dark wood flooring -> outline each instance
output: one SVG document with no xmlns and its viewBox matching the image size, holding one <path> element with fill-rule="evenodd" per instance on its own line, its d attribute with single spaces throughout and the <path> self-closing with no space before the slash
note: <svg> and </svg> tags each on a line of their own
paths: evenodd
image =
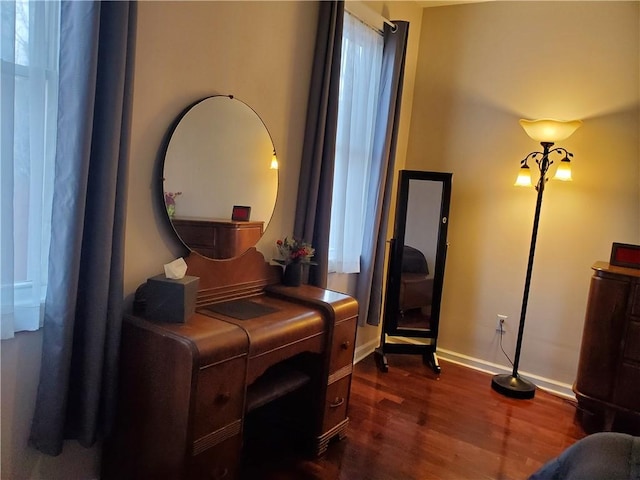
<svg viewBox="0 0 640 480">
<path fill-rule="evenodd" d="M 331 443 L 325 455 L 318 459 L 310 459 L 296 452 L 295 445 L 269 445 L 278 450 L 263 456 L 269 460 L 252 459 L 245 462 L 243 478 L 255 480 L 413 480 L 440 479 L 525 479 L 535 470 L 586 434 L 581 425 L 575 402 L 538 390 L 533 400 L 509 399 L 493 391 L 490 385 L 491 375 L 441 360 L 442 372 L 439 377 L 423 364 L 421 355 L 389 355 L 389 373 L 382 373 L 377 368 L 371 355 L 355 366 L 349 408 L 350 422 L 346 439 Z"/>
</svg>

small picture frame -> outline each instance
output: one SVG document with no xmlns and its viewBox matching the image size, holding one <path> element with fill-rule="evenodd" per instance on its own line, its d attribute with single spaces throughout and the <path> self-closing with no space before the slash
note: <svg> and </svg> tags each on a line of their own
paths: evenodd
<svg viewBox="0 0 640 480">
<path fill-rule="evenodd" d="M 610 260 L 610 265 L 638 269 L 640 269 L 640 245 L 628 244 L 613 242 Z"/>
<path fill-rule="evenodd" d="M 234 205 L 232 212 L 232 221 L 250 221 L 251 206 L 240 206 Z"/>
</svg>

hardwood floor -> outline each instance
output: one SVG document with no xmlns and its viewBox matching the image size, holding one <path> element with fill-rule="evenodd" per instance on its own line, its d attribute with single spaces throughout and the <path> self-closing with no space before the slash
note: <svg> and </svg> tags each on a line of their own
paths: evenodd
<svg viewBox="0 0 640 480">
<path fill-rule="evenodd" d="M 389 355 L 389 373 L 382 373 L 376 368 L 372 355 L 355 365 L 349 408 L 350 425 L 345 439 L 331 443 L 325 455 L 318 459 L 309 459 L 295 452 L 295 446 L 275 444 L 265 447 L 262 460 L 254 457 L 245 461 L 243 478 L 255 480 L 413 480 L 440 479 L 525 479 L 543 464 L 586 434 L 579 421 L 575 403 L 539 390 L 533 400 L 516 400 L 507 398 L 491 390 L 490 375 L 441 360 L 442 372 L 439 377 L 423 364 L 420 355 Z M 269 453 L 269 446 L 277 451 Z"/>
</svg>

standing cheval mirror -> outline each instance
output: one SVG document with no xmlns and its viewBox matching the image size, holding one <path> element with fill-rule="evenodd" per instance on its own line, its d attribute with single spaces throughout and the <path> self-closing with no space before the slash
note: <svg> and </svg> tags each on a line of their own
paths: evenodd
<svg viewBox="0 0 640 480">
<path fill-rule="evenodd" d="M 452 173 L 400 170 L 394 231 L 390 246 L 387 282 L 380 347 L 374 353 L 379 367 L 384 372 L 388 371 L 387 353 L 405 353 L 422 354 L 424 362 L 436 372 L 440 373 L 436 350 L 447 247 L 447 233 L 451 191 Z"/>
</svg>

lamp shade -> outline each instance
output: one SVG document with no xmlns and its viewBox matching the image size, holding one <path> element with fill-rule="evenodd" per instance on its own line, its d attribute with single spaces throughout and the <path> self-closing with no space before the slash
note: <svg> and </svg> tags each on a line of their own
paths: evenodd
<svg viewBox="0 0 640 480">
<path fill-rule="evenodd" d="M 532 120 L 521 119 L 519 122 L 529 137 L 540 142 L 555 142 L 563 140 L 569 137 L 579 128 L 582 123 L 580 120 L 566 121 L 562 121 L 550 119 Z"/>
<path fill-rule="evenodd" d="M 514 185 L 517 186 L 521 186 L 528 187 L 532 186 L 532 180 L 531 176 L 530 169 L 527 165 L 524 165 L 520 168 L 518 176 Z"/>
<path fill-rule="evenodd" d="M 572 179 L 571 171 L 570 162 L 567 157 L 560 162 L 558 166 L 555 174 L 554 179 L 564 181 L 571 181 Z"/>
</svg>

